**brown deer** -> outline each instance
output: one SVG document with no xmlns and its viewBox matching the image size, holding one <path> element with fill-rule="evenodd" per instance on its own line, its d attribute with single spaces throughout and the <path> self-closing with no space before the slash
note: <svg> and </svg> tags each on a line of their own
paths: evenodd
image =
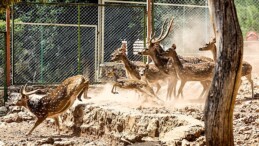
<svg viewBox="0 0 259 146">
<path fill-rule="evenodd" d="M 146 55 L 150 56 L 153 61 L 155 65 L 159 70 L 159 72 L 155 73 L 156 74 L 152 73 L 148 66 L 145 70 L 146 74 L 144 75 L 151 74 L 149 75 L 153 78 L 157 75 L 159 75 L 155 78 L 159 78 L 163 80 L 168 80 L 168 84 L 167 93 L 166 99 L 171 99 L 171 96 L 172 92 L 176 93 L 175 91 L 176 87 L 177 79 L 175 72 L 173 68 L 168 69 L 167 64 L 169 59 L 161 56 L 160 54 L 164 52 L 163 48 L 161 47 L 160 42 L 164 40 L 168 35 L 172 28 L 172 26 L 174 19 L 172 18 L 169 23 L 166 32 L 165 29 L 165 25 L 168 19 L 165 20 L 162 26 L 160 35 L 156 38 L 155 37 L 155 33 L 153 34 L 149 41 L 147 49 L 144 50 L 139 52 L 138 54 L 141 55 Z"/>
<path fill-rule="evenodd" d="M 173 21 L 173 19 L 172 18 L 167 29 L 166 33 L 163 35 L 165 23 L 166 21 L 163 24 L 161 33 L 158 38 L 154 38 L 154 35 L 150 40 L 148 48 L 138 53 L 141 55 L 146 55 L 150 56 L 156 66 L 160 69 L 166 73 L 171 77 L 171 81 L 169 81 L 168 88 L 168 90 L 167 99 L 169 95 L 169 100 L 173 91 L 175 96 L 176 96 L 176 89 L 177 77 L 174 68 L 168 68 L 168 61 L 169 59 L 161 55 L 164 51 L 160 45 L 160 42 L 164 40 L 172 29 Z M 200 56 L 200 57 L 191 56 L 187 56 L 183 57 L 178 55 L 181 61 L 181 63 L 188 63 L 195 64 L 203 62 L 212 62 L 213 60 L 209 58 Z M 205 93 L 205 88 L 207 88 L 208 84 L 208 83 L 201 82 L 202 85 L 204 89 L 200 97 Z M 184 86 L 185 84 L 183 81 L 181 85 Z M 181 93 L 182 97 L 183 95 L 182 90 Z"/>
<path fill-rule="evenodd" d="M 112 70 L 108 71 L 107 75 L 108 77 L 112 77 L 115 83 L 113 85 L 111 92 L 114 94 L 118 94 L 118 92 L 116 90 L 117 87 L 124 89 L 127 89 L 134 90 L 138 93 L 142 93 L 144 96 L 144 97 L 148 96 L 153 98 L 151 99 L 159 100 L 160 102 L 160 100 L 155 94 L 153 90 L 148 84 L 149 83 L 143 82 L 145 81 L 139 80 L 129 79 L 121 78 L 117 75 L 116 70 L 114 67 Z M 146 101 L 147 99 L 143 100 Z"/>
<path fill-rule="evenodd" d="M 133 79 L 140 80 L 141 78 L 137 70 L 138 70 L 138 67 L 127 58 L 126 51 L 126 44 L 123 43 L 121 47 L 115 50 L 111 55 L 111 60 L 112 62 L 117 61 L 122 61 L 125 67 L 127 76 L 128 78 Z"/>
<path fill-rule="evenodd" d="M 117 61 L 122 61 L 124 65 L 126 70 L 127 76 L 129 79 L 140 80 L 141 80 L 141 76 L 140 76 L 138 68 L 141 67 L 137 65 L 130 61 L 129 60 L 126 55 L 126 45 L 124 44 L 122 44 L 122 46 L 114 51 L 111 55 L 111 60 L 112 62 Z M 159 80 L 149 80 L 149 83 L 153 85 L 154 87 L 155 85 L 157 89 L 156 93 L 158 92 L 161 87 L 158 81 Z M 148 77 L 147 79 L 149 79 Z"/>
<path fill-rule="evenodd" d="M 77 97 L 81 102 L 81 97 L 82 93 L 87 94 L 86 90 L 88 90 L 89 84 L 88 80 L 86 80 L 82 75 L 78 75 L 76 76 L 70 77 L 65 80 L 57 87 L 41 98 L 36 100 L 29 96 L 34 94 L 38 92 L 40 90 L 36 90 L 29 92 L 26 91 L 26 84 L 21 90 L 21 99 L 15 104 L 18 106 L 23 106 L 28 109 L 37 117 L 37 120 L 35 124 L 31 130 L 26 135 L 30 135 L 35 128 L 40 124 L 47 118 L 53 118 L 55 121 L 55 123 L 58 127 L 58 134 L 60 134 L 60 127 L 59 123 L 58 116 L 70 108 L 73 104 Z"/>
<path fill-rule="evenodd" d="M 176 50 L 176 46 L 174 43 L 171 48 L 170 48 L 165 52 L 160 55 L 162 55 L 167 57 L 171 57 L 173 60 L 173 66 L 175 69 L 178 77 L 180 78 L 181 82 L 180 88 L 179 88 L 177 96 L 177 98 L 182 91 L 184 86 L 184 84 L 188 81 L 200 81 L 202 84 L 204 88 L 202 94 L 205 94 L 205 92 L 208 92 L 209 88 L 208 84 L 209 85 L 212 79 L 213 72 L 214 68 L 214 62 L 203 62 L 195 64 L 189 63 L 182 63 L 180 60 L 180 59 L 175 50 Z"/>
<path fill-rule="evenodd" d="M 243 61 L 242 64 L 242 70 L 241 75 L 246 77 L 249 82 L 250 82 L 252 91 L 252 99 L 254 96 L 254 87 L 252 77 L 252 65 L 245 61 Z M 216 40 L 214 37 L 214 39 L 204 46 L 204 47 L 198 49 L 201 51 L 211 51 L 213 55 L 213 59 L 215 62 L 216 64 L 217 60 L 217 53 Z"/>
</svg>

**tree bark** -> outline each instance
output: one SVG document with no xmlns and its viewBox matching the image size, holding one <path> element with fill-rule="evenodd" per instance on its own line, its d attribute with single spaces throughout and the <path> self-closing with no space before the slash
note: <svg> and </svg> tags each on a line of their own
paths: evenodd
<svg viewBox="0 0 259 146">
<path fill-rule="evenodd" d="M 207 146 L 234 146 L 233 127 L 233 113 L 236 96 L 239 88 L 240 83 L 242 62 L 243 54 L 243 42 L 242 33 L 239 25 L 235 7 L 234 0 L 209 0 L 209 6 L 212 18 L 214 23 L 216 34 L 216 38 L 218 45 L 219 50 L 218 55 L 218 60 L 215 67 L 215 73 L 207 99 L 205 107 L 205 130 L 206 140 Z"/>
</svg>

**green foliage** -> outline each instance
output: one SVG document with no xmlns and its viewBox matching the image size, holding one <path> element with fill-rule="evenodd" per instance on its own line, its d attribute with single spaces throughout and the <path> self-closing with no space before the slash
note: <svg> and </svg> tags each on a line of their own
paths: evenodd
<svg viewBox="0 0 259 146">
<path fill-rule="evenodd" d="M 4 39 L 4 33 L 0 33 L 0 72 L 3 70 L 4 66 L 4 50 L 5 46 Z M 5 21 L 1 20 L 0 21 L 0 31 L 5 31 Z M 3 85 L 3 77 L 2 75 L 4 74 L 0 73 L 0 86 Z"/>
<path fill-rule="evenodd" d="M 238 17 L 242 32 L 243 32 L 243 36 L 245 36 L 247 32 L 252 31 L 254 31 L 259 32 L 259 1 L 257 0 L 237 0 L 235 1 Z"/>
<path fill-rule="evenodd" d="M 1 13 L 5 12 L 6 8 L 13 4 L 14 3 L 16 3 L 20 1 L 21 0 L 1 0 L 0 3 L 0 13 Z"/>
</svg>

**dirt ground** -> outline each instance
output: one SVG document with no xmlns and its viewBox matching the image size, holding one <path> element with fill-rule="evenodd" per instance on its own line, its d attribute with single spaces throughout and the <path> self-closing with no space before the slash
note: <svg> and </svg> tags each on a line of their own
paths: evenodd
<svg viewBox="0 0 259 146">
<path fill-rule="evenodd" d="M 1 106 L 0 115 L 6 111 L 7 115 L 2 114 L 0 118 L 0 145 L 18 145 L 16 146 L 25 145 L 54 145 L 58 146 L 73 145 L 98 146 L 117 145 L 112 143 L 108 136 L 100 136 L 93 134 L 92 135 L 88 134 L 82 136 L 78 136 L 70 130 L 62 130 L 61 135 L 58 135 L 52 120 L 47 120 L 45 121 L 33 131 L 32 135 L 28 136 L 25 135 L 32 127 L 35 122 L 35 117 L 28 112 L 28 110 L 15 107 L 7 109 Z M 120 94 L 114 95 L 110 93 L 111 85 L 106 85 L 99 88 L 89 89 L 89 96 L 93 98 L 84 101 L 84 102 L 93 106 L 103 107 L 103 109 L 112 109 L 120 112 L 120 114 L 127 113 L 135 114 L 140 112 L 144 115 L 150 115 L 151 112 L 155 111 L 155 113 L 161 115 L 165 113 L 172 115 L 176 114 L 182 117 L 190 123 L 196 123 L 203 125 L 203 111 L 205 99 L 197 99 L 201 91 L 201 87 L 198 83 L 192 82 L 186 85 L 184 89 L 184 99 L 173 99 L 170 101 L 165 102 L 165 104 L 161 106 L 154 106 L 150 104 L 141 105 L 136 93 L 132 92 L 119 90 Z M 242 79 L 244 80 L 240 89 L 236 102 L 234 113 L 234 137 L 236 145 L 244 145 L 259 146 L 259 99 L 252 100 L 250 99 L 251 93 L 251 89 L 246 79 Z M 131 142 L 126 142 L 122 139 L 120 145 L 131 145 L 140 146 L 144 145 L 148 146 L 157 145 L 168 145 L 162 142 L 166 137 L 160 139 L 160 138 L 147 139 L 144 141 L 131 144 Z M 259 77 L 254 76 L 255 93 L 257 97 L 259 97 Z M 184 140 L 175 145 L 192 145 L 191 141 Z M 164 88 L 159 92 L 159 96 L 164 100 L 166 88 Z M 204 133 L 198 138 L 204 140 Z M 171 137 L 179 135 L 175 134 L 170 135 Z"/>
</svg>

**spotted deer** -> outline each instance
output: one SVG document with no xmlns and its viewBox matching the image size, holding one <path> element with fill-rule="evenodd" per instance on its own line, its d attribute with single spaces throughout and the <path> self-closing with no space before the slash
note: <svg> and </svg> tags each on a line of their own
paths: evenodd
<svg viewBox="0 0 259 146">
<path fill-rule="evenodd" d="M 114 51 L 111 55 L 111 60 L 112 62 L 117 61 L 122 61 L 124 65 L 126 70 L 127 76 L 128 79 L 141 80 L 141 77 L 139 73 L 139 67 L 141 67 L 141 65 L 138 65 L 130 61 L 126 55 L 126 45 L 124 44 L 122 44 L 122 46 Z M 159 80 L 153 80 L 149 78 L 146 79 L 149 81 L 150 85 L 151 84 L 157 88 L 156 94 L 158 92 L 161 87 L 158 81 Z"/>
<path fill-rule="evenodd" d="M 209 85 L 212 79 L 213 72 L 214 68 L 214 62 L 203 62 L 195 64 L 189 63 L 182 63 L 180 60 L 180 59 L 175 50 L 176 50 L 176 46 L 174 43 L 171 48 L 170 48 L 165 52 L 161 54 L 161 55 L 172 58 L 173 60 L 173 67 L 175 68 L 177 75 L 180 79 L 181 80 L 181 84 L 178 91 L 177 98 L 182 91 L 184 86 L 184 84 L 188 81 L 200 81 L 204 88 L 204 89 L 201 95 L 202 95 L 208 92 L 209 90 Z"/>
<path fill-rule="evenodd" d="M 82 75 L 78 75 L 76 76 L 70 77 L 65 80 L 58 86 L 53 90 L 49 92 L 41 98 L 34 98 L 30 96 L 32 96 L 40 90 L 36 90 L 28 92 L 26 90 L 26 85 L 22 87 L 20 92 L 21 94 L 21 99 L 17 101 L 16 105 L 18 106 L 22 106 L 26 108 L 37 117 L 37 120 L 33 127 L 26 135 L 30 135 L 35 128 L 40 124 L 47 118 L 53 118 L 58 128 L 58 134 L 60 134 L 60 128 L 58 116 L 68 110 L 73 104 L 77 97 L 81 102 L 81 96 L 83 93 L 86 94 L 89 86 L 89 82 Z"/>
<path fill-rule="evenodd" d="M 168 67 L 168 64 L 170 64 L 169 59 L 169 58 L 162 55 L 161 54 L 165 52 L 162 48 L 160 44 L 160 42 L 164 40 L 172 29 L 173 21 L 173 19 L 170 20 L 167 30 L 164 35 L 162 34 L 164 31 L 165 24 L 166 20 L 162 26 L 161 34 L 160 34 L 158 38 L 154 38 L 154 35 L 150 40 L 148 46 L 148 47 L 140 52 L 138 53 L 141 55 L 146 55 L 150 56 L 156 66 L 163 71 L 169 76 L 168 90 L 167 99 L 170 99 L 173 92 L 175 97 L 176 95 L 176 90 L 177 76 L 174 67 Z M 180 59 L 181 63 L 189 63 L 194 64 L 204 62 L 212 62 L 213 60 L 209 58 L 201 56 L 185 56 L 183 57 L 178 55 L 178 56 Z M 205 88 L 207 88 L 208 84 L 206 84 L 202 82 L 203 83 L 201 83 L 204 89 L 200 97 L 203 96 L 204 92 L 205 92 Z M 181 82 L 181 85 L 183 86 L 186 84 L 183 82 Z M 183 94 L 181 90 L 180 92 L 183 97 Z"/>
<path fill-rule="evenodd" d="M 246 77 L 249 82 L 250 82 L 252 93 L 252 99 L 254 96 L 254 87 L 252 77 L 252 65 L 245 61 L 243 61 L 242 64 L 242 68 L 241 75 Z M 211 41 L 203 47 L 199 48 L 199 51 L 211 51 L 213 56 L 213 60 L 214 60 L 216 64 L 217 60 L 217 54 L 216 39 L 214 38 L 213 37 L 212 41 Z"/>
<path fill-rule="evenodd" d="M 138 93 L 140 93 L 144 95 L 145 98 L 146 96 L 150 97 L 154 100 L 158 100 L 160 101 L 159 97 L 157 97 L 153 90 L 145 81 L 139 80 L 129 79 L 125 78 L 121 78 L 117 75 L 116 70 L 114 67 L 113 69 L 108 71 L 107 74 L 108 77 L 112 77 L 114 82 L 113 85 L 111 92 L 114 94 L 118 94 L 118 92 L 116 90 L 117 87 L 124 89 L 134 90 Z M 146 101 L 147 99 L 143 100 Z"/>
<path fill-rule="evenodd" d="M 174 19 L 172 18 L 169 22 L 169 23 L 166 30 L 165 29 L 165 25 L 168 20 L 167 18 L 163 23 L 161 30 L 161 32 L 157 38 L 155 38 L 155 33 L 152 32 L 152 36 L 150 36 L 150 39 L 148 43 L 148 47 L 137 54 L 142 55 L 146 55 L 150 57 L 153 61 L 155 65 L 159 70 L 159 72 L 153 73 L 152 74 L 152 70 L 150 70 L 148 66 L 145 69 L 145 73 L 147 77 L 149 73 L 150 78 L 154 78 L 162 80 L 166 80 L 168 82 L 166 99 L 170 100 L 171 98 L 172 93 L 173 91 L 175 96 L 176 90 L 177 77 L 174 69 L 172 68 L 168 69 L 167 64 L 169 59 L 161 56 L 160 54 L 164 52 L 164 51 L 160 44 L 168 35 L 171 30 L 172 30 L 172 26 Z"/>
</svg>

